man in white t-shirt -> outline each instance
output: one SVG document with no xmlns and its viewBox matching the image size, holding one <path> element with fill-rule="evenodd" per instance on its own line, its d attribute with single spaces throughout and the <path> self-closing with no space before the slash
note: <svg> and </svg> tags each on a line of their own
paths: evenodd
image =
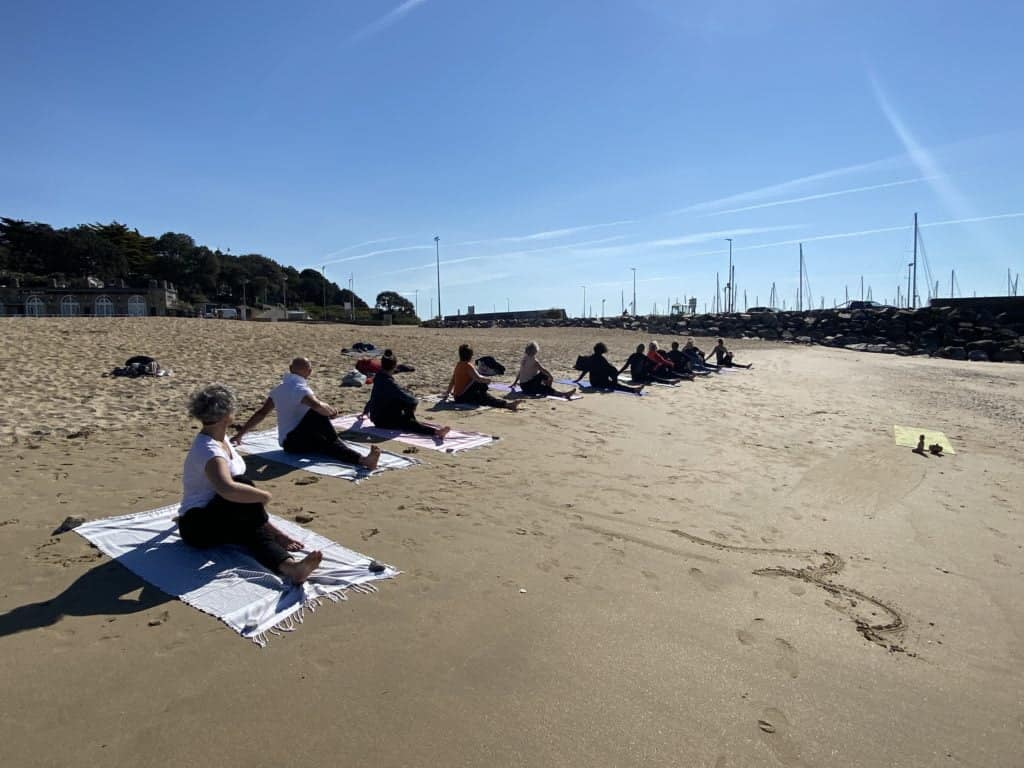
<svg viewBox="0 0 1024 768">
<path fill-rule="evenodd" d="M 257 425 L 276 408 L 278 413 L 278 440 L 284 450 L 290 453 L 307 454 L 313 453 L 326 455 L 340 462 L 374 469 L 379 461 L 380 447 L 372 446 L 369 454 L 365 457 L 348 447 L 339 439 L 330 420 L 338 414 L 337 410 L 317 398 L 307 382 L 313 370 L 310 361 L 303 357 L 295 357 L 289 367 L 289 373 L 283 376 L 281 383 L 270 392 L 268 398 L 231 440 L 236 445 L 241 443 L 244 435 Z"/>
</svg>

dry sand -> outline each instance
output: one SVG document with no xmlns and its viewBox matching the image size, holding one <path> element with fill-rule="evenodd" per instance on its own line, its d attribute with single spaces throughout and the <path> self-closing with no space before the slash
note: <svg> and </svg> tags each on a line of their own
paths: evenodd
<svg viewBox="0 0 1024 768">
<path fill-rule="evenodd" d="M 421 395 L 442 391 L 461 340 L 513 366 L 529 337 L 540 340 L 543 361 L 560 373 L 600 338 L 619 362 L 641 337 L 629 332 L 382 329 L 167 319 L 4 319 L 0 432 L 4 505 L 0 515 L 0 742 L 4 766 L 370 765 L 381 766 L 1024 766 L 1024 612 L 1022 606 L 1024 366 L 897 358 L 754 342 L 734 344 L 739 358 L 757 366 L 648 396 L 590 395 L 578 402 L 532 401 L 520 412 L 444 412 L 443 422 L 500 435 L 498 444 L 454 456 L 425 452 L 423 465 L 354 484 L 329 479 L 298 486 L 299 471 L 265 480 L 278 515 L 312 514 L 311 528 L 405 571 L 378 592 L 319 610 L 296 632 L 260 650 L 214 620 L 154 590 L 71 534 L 51 538 L 50 531 L 68 514 L 96 518 L 159 506 L 178 499 L 181 462 L 195 429 L 183 412 L 188 391 L 216 379 L 237 387 L 247 411 L 258 406 L 294 353 L 312 357 L 317 393 L 346 412 L 359 410 L 367 393 L 337 386 L 352 361 L 338 352 L 361 338 L 392 347 L 418 370 L 402 380 Z M 957 456 L 923 458 L 893 444 L 893 423 L 944 429 L 957 448 Z M 175 371 L 172 378 L 131 380 L 100 377 L 131 354 L 150 353 Z"/>
</svg>

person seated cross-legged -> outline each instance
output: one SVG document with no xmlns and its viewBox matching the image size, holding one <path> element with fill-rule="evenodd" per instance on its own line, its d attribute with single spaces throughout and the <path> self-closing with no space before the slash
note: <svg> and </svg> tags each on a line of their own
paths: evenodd
<svg viewBox="0 0 1024 768">
<path fill-rule="evenodd" d="M 513 390 L 518 383 L 523 394 L 562 397 L 570 400 L 576 393 L 576 388 L 566 392 L 556 390 L 553 386 L 553 377 L 549 371 L 543 367 L 538 358 L 540 348 L 536 341 L 530 341 L 526 346 L 518 374 L 512 385 Z"/>
<path fill-rule="evenodd" d="M 236 401 L 234 393 L 223 384 L 211 384 L 193 393 L 189 405 L 190 415 L 203 423 L 185 459 L 183 474 L 183 497 L 179 508 L 184 511 L 176 520 L 180 536 L 185 543 L 198 548 L 205 548 L 230 544 L 241 545 L 262 565 L 296 583 L 304 582 L 321 563 L 322 553 L 315 550 L 300 560 L 294 560 L 289 553 L 302 549 L 301 543 L 292 539 L 271 524 L 265 506 L 271 499 L 271 493 L 257 488 L 244 475 L 246 463 L 226 438 L 226 432 L 235 415 Z"/>
<path fill-rule="evenodd" d="M 421 423 L 416 419 L 415 412 L 418 402 L 417 398 L 408 391 L 398 385 L 393 375 L 397 366 L 397 358 L 391 354 L 385 354 L 380 360 L 380 372 L 375 376 L 370 398 L 362 412 L 369 415 L 376 427 L 387 429 L 395 429 L 410 433 L 427 435 L 443 440 L 450 430 L 449 426 L 434 426 Z"/>
<path fill-rule="evenodd" d="M 369 455 L 364 456 L 343 444 L 330 421 L 339 414 L 337 410 L 317 398 L 308 384 L 308 379 L 312 373 L 312 366 L 309 360 L 303 357 L 295 357 L 289 367 L 289 373 L 284 375 L 280 384 L 272 390 L 263 404 L 238 431 L 231 441 L 237 445 L 241 442 L 245 434 L 257 425 L 276 408 L 278 413 L 278 439 L 285 452 L 300 454 L 322 454 L 343 463 L 360 466 L 372 470 L 376 468 L 380 458 L 380 448 L 372 445 Z"/>
<path fill-rule="evenodd" d="M 459 361 L 456 365 L 451 378 L 442 399 L 446 401 L 449 395 L 454 395 L 454 402 L 462 404 L 474 404 L 506 409 L 516 411 L 519 407 L 521 401 L 515 400 L 509 401 L 496 398 L 488 393 L 489 378 L 482 376 L 472 362 L 473 350 L 468 344 L 461 344 L 458 350 Z"/>
</svg>

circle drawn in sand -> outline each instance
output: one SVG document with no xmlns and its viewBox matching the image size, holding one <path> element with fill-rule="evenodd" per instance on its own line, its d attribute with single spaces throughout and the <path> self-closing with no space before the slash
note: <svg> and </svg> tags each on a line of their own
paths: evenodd
<svg viewBox="0 0 1024 768">
<path fill-rule="evenodd" d="M 865 639 L 892 652 L 907 653 L 906 649 L 900 645 L 890 641 L 889 637 L 904 630 L 906 626 L 902 616 L 897 609 L 856 589 L 832 582 L 830 578 L 842 572 L 845 562 L 839 555 L 829 552 L 783 548 L 762 548 L 731 545 L 702 538 L 678 529 L 671 529 L 671 533 L 697 544 L 724 551 L 761 555 L 772 554 L 792 556 L 808 559 L 824 558 L 822 563 L 801 568 L 769 567 L 753 570 L 754 575 L 789 577 L 818 587 L 835 597 L 844 598 L 844 603 L 831 603 L 854 621 L 857 630 Z M 882 619 L 868 619 L 853 610 L 861 601 L 875 607 L 882 615 Z M 876 611 L 870 611 L 871 616 L 876 616 Z"/>
</svg>

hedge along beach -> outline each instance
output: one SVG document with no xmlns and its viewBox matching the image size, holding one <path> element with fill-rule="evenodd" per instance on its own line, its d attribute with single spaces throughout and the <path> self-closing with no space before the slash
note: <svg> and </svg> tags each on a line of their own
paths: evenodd
<svg viewBox="0 0 1024 768">
<path fill-rule="evenodd" d="M 1021 618 L 1017 597 L 1024 560 L 1020 512 L 1024 368 L 748 341 L 730 344 L 755 370 L 717 375 L 636 398 L 591 394 L 578 401 L 529 400 L 519 412 L 443 411 L 446 424 L 501 436 L 497 444 L 453 456 L 431 452 L 418 467 L 353 484 L 326 478 L 301 486 L 302 472 L 270 473 L 257 481 L 274 494 L 273 512 L 398 567 L 404 574 L 379 592 L 309 616 L 301 629 L 260 651 L 209 617 L 155 590 L 72 534 L 49 535 L 66 515 L 100 518 L 156 507 L 179 498 L 181 462 L 195 431 L 184 409 L 188 392 L 213 379 L 235 387 L 244 413 L 257 407 L 296 353 L 313 360 L 315 389 L 344 413 L 359 412 L 369 392 L 337 385 L 352 363 L 339 349 L 369 339 L 417 368 L 401 381 L 420 396 L 443 391 L 462 341 L 506 364 L 510 380 L 526 342 L 537 339 L 545 365 L 560 378 L 599 340 L 618 366 L 646 335 L 622 330 L 389 328 L 167 319 L 4 319 L 2 422 L 3 487 L 0 644 L 5 686 L 0 732 L 11 765 L 193 764 L 230 751 L 232 764 L 335 759 L 391 765 L 943 765 L 1012 765 L 1020 752 Z M 942 429 L 956 446 L 956 456 L 920 457 L 893 442 L 892 426 L 903 422 Z M 175 374 L 165 378 L 105 378 L 101 375 L 136 352 L 151 354 Z"/>
</svg>

